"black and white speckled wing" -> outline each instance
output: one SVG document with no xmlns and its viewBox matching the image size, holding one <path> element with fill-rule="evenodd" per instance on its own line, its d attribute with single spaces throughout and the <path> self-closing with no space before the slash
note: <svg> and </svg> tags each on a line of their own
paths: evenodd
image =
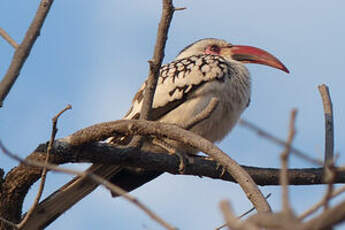
<svg viewBox="0 0 345 230">
<path fill-rule="evenodd" d="M 224 81 L 224 77 L 230 77 L 233 69 L 228 62 L 219 56 L 213 55 L 198 55 L 174 61 L 161 67 L 160 75 L 154 97 L 153 106 L 153 120 L 157 120 L 165 114 L 172 110 L 184 102 L 193 91 L 207 82 L 215 80 Z M 124 119 L 137 119 L 139 118 L 142 105 L 145 86 L 145 82 L 133 99 L 132 106 L 129 111 L 125 116 Z"/>
</svg>

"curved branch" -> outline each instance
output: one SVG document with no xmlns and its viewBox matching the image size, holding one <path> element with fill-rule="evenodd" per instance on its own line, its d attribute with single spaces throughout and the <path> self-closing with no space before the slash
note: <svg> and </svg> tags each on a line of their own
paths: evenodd
<svg viewBox="0 0 345 230">
<path fill-rule="evenodd" d="M 91 143 L 81 147 L 74 146 L 60 139 L 54 143 L 49 159 L 50 163 L 58 164 L 84 162 L 111 164 L 120 165 L 126 167 L 137 167 L 149 170 L 155 170 L 162 171 L 177 175 L 180 175 L 179 166 L 179 160 L 176 156 L 162 153 L 141 152 L 134 148 L 120 148 L 104 143 Z M 2 186 L 2 193 L 0 197 L 0 207 L 7 207 L 6 210 L 0 209 L 1 216 L 18 223 L 20 219 L 23 200 L 31 185 L 39 179 L 41 174 L 41 169 L 37 168 L 30 168 L 21 164 L 8 173 Z M 232 176 L 226 172 L 224 174 L 215 161 L 201 157 L 193 157 L 193 163 L 188 164 L 185 169 L 183 175 L 189 175 L 207 177 L 215 179 L 219 179 L 232 182 L 236 182 Z M 302 185 L 323 184 L 323 168 L 306 168 L 304 169 L 288 169 L 289 185 Z M 257 184 L 262 186 L 273 185 L 279 185 L 279 177 L 280 169 L 276 168 L 263 168 L 242 166 L 254 180 Z M 45 143 L 38 146 L 34 152 L 26 158 L 38 161 L 44 161 L 48 143 Z M 345 183 L 345 172 L 339 171 L 336 176 L 335 183 Z M 15 216 L 15 218 L 7 218 L 10 216 Z"/>
<path fill-rule="evenodd" d="M 212 157 L 214 159 L 227 169 L 230 173 L 240 185 L 246 194 L 248 198 L 253 204 L 259 212 L 270 212 L 270 208 L 269 205 L 255 183 L 249 175 L 233 160 L 212 143 L 204 138 L 189 131 L 183 129 L 175 125 L 158 122 L 135 120 L 120 120 L 118 121 L 101 123 L 81 130 L 70 136 L 66 140 L 73 145 L 77 145 L 79 146 L 90 142 L 103 140 L 117 133 L 128 135 L 152 135 L 160 137 L 166 137 L 168 138 L 196 148 Z"/>
</svg>

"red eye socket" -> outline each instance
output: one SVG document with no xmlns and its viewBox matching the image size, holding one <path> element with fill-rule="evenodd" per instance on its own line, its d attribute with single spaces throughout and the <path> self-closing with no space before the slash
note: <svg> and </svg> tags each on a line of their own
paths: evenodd
<svg viewBox="0 0 345 230">
<path fill-rule="evenodd" d="M 211 54 L 215 55 L 214 54 L 218 55 L 220 52 L 220 47 L 216 45 L 212 45 L 208 47 L 205 51 L 206 54 Z"/>
<path fill-rule="evenodd" d="M 214 52 L 219 53 L 220 49 L 219 46 L 215 45 L 213 45 L 210 47 L 210 51 Z"/>
</svg>

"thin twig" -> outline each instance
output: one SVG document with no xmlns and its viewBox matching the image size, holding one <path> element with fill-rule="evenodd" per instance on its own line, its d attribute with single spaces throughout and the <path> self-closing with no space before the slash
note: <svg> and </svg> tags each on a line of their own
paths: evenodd
<svg viewBox="0 0 345 230">
<path fill-rule="evenodd" d="M 12 38 L 5 30 L 0 27 L 0 36 L 1 36 L 15 49 L 19 48 L 18 47 L 18 45 L 14 39 L 12 39 Z"/>
<path fill-rule="evenodd" d="M 41 0 L 41 1 L 35 16 L 29 28 L 26 33 L 24 38 L 21 44 L 17 48 L 12 59 L 12 61 L 5 75 L 0 83 L 0 107 L 3 107 L 3 102 L 16 80 L 20 73 L 21 69 L 23 66 L 25 61 L 29 55 L 34 43 L 40 34 L 40 31 L 46 17 L 53 2 L 53 0 Z"/>
<path fill-rule="evenodd" d="M 302 220 L 314 213 L 325 204 L 327 198 L 325 195 L 322 199 L 307 210 L 298 217 L 299 220 Z M 342 187 L 332 192 L 331 197 L 332 198 L 333 198 L 345 192 L 345 186 L 342 186 Z"/>
<path fill-rule="evenodd" d="M 334 129 L 333 112 L 332 103 L 328 87 L 324 84 L 323 84 L 318 86 L 318 87 L 323 104 L 325 121 L 325 155 L 324 159 L 325 165 L 324 164 L 325 170 L 325 180 L 328 184 L 326 193 L 324 199 L 324 206 L 325 210 L 328 209 L 329 203 L 332 193 L 334 189 L 333 186 L 335 177 L 334 164 Z"/>
<path fill-rule="evenodd" d="M 249 222 L 241 222 L 239 218 L 234 215 L 231 209 L 230 203 L 228 201 L 224 200 L 220 202 L 220 208 L 222 212 L 226 223 L 225 226 L 227 226 L 232 230 L 259 230 L 259 228 Z"/>
<path fill-rule="evenodd" d="M 256 209 L 254 208 L 256 207 L 252 207 L 251 209 L 245 212 L 238 217 L 239 218 L 241 218 L 247 215 Z M 266 201 L 271 195 L 271 193 L 269 193 L 269 194 L 265 196 Z"/>
<path fill-rule="evenodd" d="M 5 219 L 6 218 L 0 217 L 0 221 L 14 228 L 14 229 L 18 229 L 17 225 L 14 223 Z"/>
<path fill-rule="evenodd" d="M 245 216 L 254 211 L 255 209 L 254 205 L 253 207 L 236 218 L 240 219 Z M 227 226 L 227 224 L 224 224 L 220 226 L 215 229 L 215 230 L 219 230 Z M 269 194 L 265 196 L 266 201 L 271 195 L 271 193 L 269 193 Z"/>
<path fill-rule="evenodd" d="M 168 37 L 168 33 L 171 21 L 173 17 L 174 9 L 173 5 L 172 0 L 162 0 L 162 11 L 161 20 L 159 24 L 158 29 L 154 51 L 153 58 L 149 61 L 150 67 L 149 76 L 146 82 L 146 86 L 145 88 L 143 105 L 140 114 L 140 119 L 150 120 L 151 113 L 154 93 L 158 81 L 159 73 L 160 68 L 165 55 L 164 51 Z"/>
<path fill-rule="evenodd" d="M 70 169 L 62 168 L 56 165 L 48 163 L 44 163 L 36 161 L 31 160 L 23 159 L 17 155 L 12 153 L 3 145 L 0 140 L 0 148 L 6 155 L 15 160 L 28 166 L 34 167 L 38 167 L 42 168 L 46 167 L 47 169 L 68 174 L 76 175 L 82 177 L 87 177 L 91 179 L 95 182 L 105 187 L 111 191 L 122 196 L 127 200 L 134 204 L 143 211 L 154 220 L 160 224 L 167 229 L 172 230 L 177 229 L 166 222 L 143 204 L 136 198 L 130 195 L 126 191 L 121 188 L 98 176 L 87 171 L 79 171 Z"/>
<path fill-rule="evenodd" d="M 319 91 L 322 99 L 324 111 L 325 121 L 325 165 L 326 165 L 334 160 L 334 131 L 333 112 L 332 103 L 328 87 L 324 84 L 318 86 Z"/>
<path fill-rule="evenodd" d="M 295 123 L 297 111 L 298 110 L 294 109 L 291 112 L 290 122 L 289 127 L 289 133 L 286 146 L 284 151 L 281 155 L 281 163 L 282 163 L 280 180 L 282 187 L 282 201 L 283 211 L 287 214 L 293 213 L 292 212 L 289 201 L 288 183 L 288 160 L 291 149 L 292 142 L 296 132 L 295 129 Z"/>
<path fill-rule="evenodd" d="M 168 33 L 169 29 L 173 16 L 175 10 L 173 4 L 172 0 L 162 0 L 162 10 L 161 19 L 159 24 L 158 29 L 155 46 L 152 59 L 148 61 L 149 63 L 149 76 L 145 82 L 146 86 L 145 85 L 143 104 L 140 113 L 140 119 L 147 120 L 151 120 L 151 114 L 154 95 L 158 80 L 160 72 L 161 65 L 165 55 L 165 50 L 166 42 L 168 38 Z M 140 146 L 142 141 L 142 136 L 135 136 L 129 145 L 132 146 Z"/>
<path fill-rule="evenodd" d="M 261 136 L 281 146 L 285 147 L 287 144 L 285 141 L 279 138 L 274 136 L 263 129 L 248 121 L 243 119 L 242 118 L 239 122 L 239 124 L 257 133 L 257 135 Z M 295 156 L 297 156 L 313 164 L 321 166 L 323 165 L 323 162 L 317 159 L 315 159 L 309 156 L 305 153 L 291 146 L 291 153 L 295 154 Z"/>
<path fill-rule="evenodd" d="M 237 230 L 241 228 L 241 222 L 233 213 L 230 207 L 230 205 L 229 201 L 225 200 L 224 200 L 220 202 L 220 208 L 222 212 L 226 223 L 225 225 L 229 227 L 229 229 L 232 229 Z"/>
<path fill-rule="evenodd" d="M 36 196 L 34 202 L 29 210 L 25 216 L 22 220 L 18 225 L 19 230 L 20 229 L 25 225 L 27 221 L 31 216 L 34 211 L 38 205 L 39 202 L 42 195 L 45 184 L 47 172 L 47 168 L 46 166 L 49 162 L 49 156 L 52 150 L 53 142 L 54 144 L 56 134 L 58 130 L 57 127 L 58 118 L 66 111 L 72 108 L 72 105 L 68 105 L 56 115 L 53 117 L 52 122 L 52 131 L 50 139 L 47 150 L 47 152 L 44 164 L 43 163 L 43 168 L 41 176 L 41 182 Z"/>
</svg>

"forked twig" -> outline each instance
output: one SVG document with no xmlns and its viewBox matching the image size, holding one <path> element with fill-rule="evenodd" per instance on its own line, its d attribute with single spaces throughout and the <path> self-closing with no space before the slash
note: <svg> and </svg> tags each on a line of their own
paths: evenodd
<svg viewBox="0 0 345 230">
<path fill-rule="evenodd" d="M 39 202 L 42 195 L 45 184 L 47 172 L 47 168 L 46 165 L 48 164 L 49 160 L 49 156 L 52 150 L 53 142 L 54 144 L 56 134 L 58 130 L 57 127 L 57 122 L 59 117 L 66 111 L 72 108 L 72 105 L 68 105 L 56 115 L 53 117 L 52 122 L 53 123 L 52 127 L 52 131 L 50 139 L 47 150 L 47 152 L 44 164 L 43 163 L 43 168 L 41 176 L 41 182 L 37 194 L 31 207 L 25 216 L 22 220 L 17 226 L 20 229 L 25 225 L 27 221 L 31 216 L 34 211 L 38 205 Z"/>
</svg>

